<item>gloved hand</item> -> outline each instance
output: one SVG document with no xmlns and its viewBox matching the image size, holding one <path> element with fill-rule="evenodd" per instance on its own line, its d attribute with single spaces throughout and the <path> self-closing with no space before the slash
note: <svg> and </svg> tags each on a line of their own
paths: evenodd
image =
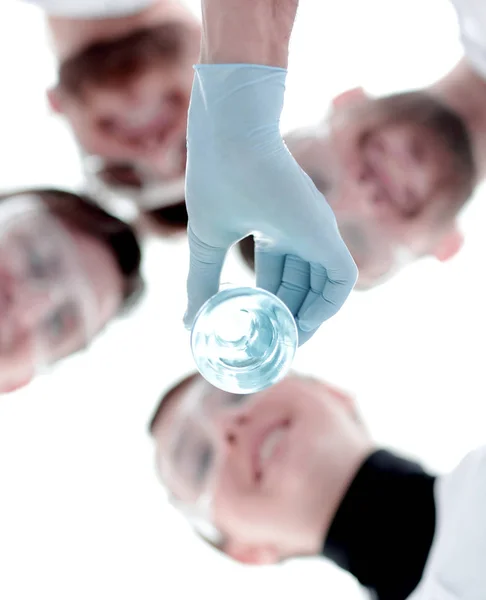
<svg viewBox="0 0 486 600">
<path fill-rule="evenodd" d="M 253 232 L 256 240 L 255 255 L 256 285 L 277 295 L 289 308 L 296 320 L 301 344 L 312 336 L 321 324 L 340 309 L 357 281 L 357 268 L 340 235 L 334 215 L 324 197 L 294 159 L 284 144 L 279 128 L 287 70 L 259 65 L 230 65 L 200 65 L 196 67 L 188 118 L 186 186 L 186 201 L 189 218 L 188 235 L 190 250 L 190 265 L 187 288 L 189 300 L 184 324 L 189 328 L 202 304 L 219 290 L 220 276 L 228 248 L 242 238 Z"/>
</svg>

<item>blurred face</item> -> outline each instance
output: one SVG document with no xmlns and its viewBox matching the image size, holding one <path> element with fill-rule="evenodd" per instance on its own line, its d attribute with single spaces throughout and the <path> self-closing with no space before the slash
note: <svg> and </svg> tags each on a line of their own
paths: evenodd
<svg viewBox="0 0 486 600">
<path fill-rule="evenodd" d="M 363 96 L 349 105 L 349 101 L 337 102 L 331 120 L 329 133 L 295 134 L 289 136 L 288 145 L 296 159 L 325 195 L 333 207 L 342 234 L 360 270 L 359 287 L 373 286 L 408 262 L 426 254 L 451 255 L 460 247 L 460 241 L 454 225 L 456 213 L 466 200 L 473 183 L 473 173 L 461 172 L 461 161 L 447 141 L 448 130 L 440 131 L 421 122 L 418 115 L 415 121 L 400 112 L 400 106 L 396 106 L 392 115 L 385 99 L 373 102 Z M 331 167 L 328 156 L 332 152 Z"/>
<path fill-rule="evenodd" d="M 157 459 L 161 477 L 177 500 L 194 511 L 199 504 L 201 514 L 210 520 L 229 541 L 226 551 L 244 562 L 261 562 L 262 553 L 271 552 L 270 562 L 286 555 L 316 552 L 323 539 L 327 521 L 338 506 L 343 481 L 347 483 L 370 446 L 368 436 L 355 418 L 351 399 L 322 383 L 303 377 L 291 376 L 268 390 L 251 396 L 236 396 L 217 390 L 199 377 L 180 391 L 167 408 L 153 431 L 157 446 Z"/>
<path fill-rule="evenodd" d="M 185 194 L 185 164 L 180 166 L 182 174 L 177 177 L 165 180 L 132 164 L 110 163 L 95 157 L 91 157 L 85 161 L 85 173 L 90 193 L 109 211 L 116 214 L 120 209 L 123 200 L 135 216 L 142 212 L 167 209 L 169 213 L 171 208 L 184 202 Z"/>
<path fill-rule="evenodd" d="M 65 60 L 60 67 L 59 85 L 50 95 L 51 105 L 66 117 L 85 155 L 99 157 L 112 167 L 135 168 L 164 179 L 174 179 L 184 174 L 186 118 L 193 77 L 192 65 L 197 61 L 199 46 L 199 26 L 194 24 L 192 15 L 188 14 L 174 21 L 161 19 L 141 27 L 134 21 L 135 30 L 123 32 L 123 36 L 98 42 Z"/>
<path fill-rule="evenodd" d="M 122 283 L 118 268 L 107 249 L 95 239 L 85 235 L 64 224 L 47 211 L 38 197 L 24 194 L 0 200 L 0 393 L 12 391 L 28 383 L 38 371 L 60 359 L 86 346 L 92 338 L 117 311 L 122 301 Z"/>
</svg>

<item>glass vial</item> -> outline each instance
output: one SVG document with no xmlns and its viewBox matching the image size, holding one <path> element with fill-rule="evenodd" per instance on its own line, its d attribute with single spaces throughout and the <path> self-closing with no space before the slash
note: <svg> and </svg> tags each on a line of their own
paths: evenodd
<svg viewBox="0 0 486 600">
<path fill-rule="evenodd" d="M 196 316 L 191 333 L 191 348 L 198 370 L 212 385 L 228 392 L 237 394 L 258 392 L 274 384 L 285 376 L 290 368 L 298 345 L 298 336 L 297 329 L 293 316 L 285 304 L 272 294 L 259 288 L 237 287 L 223 290 L 208 300 Z"/>
</svg>

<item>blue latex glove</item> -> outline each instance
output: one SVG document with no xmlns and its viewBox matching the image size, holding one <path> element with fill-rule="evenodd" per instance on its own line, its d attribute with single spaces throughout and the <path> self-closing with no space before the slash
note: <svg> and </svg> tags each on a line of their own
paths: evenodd
<svg viewBox="0 0 486 600">
<path fill-rule="evenodd" d="M 286 303 L 297 321 L 300 344 L 309 339 L 322 323 L 336 313 L 346 300 L 357 279 L 357 268 L 339 233 L 334 214 L 325 199 L 288 151 L 281 136 L 279 122 L 283 104 L 287 70 L 257 65 L 196 65 L 188 118 L 186 186 L 186 201 L 189 218 L 188 235 L 190 250 L 190 266 L 188 280 L 188 306 L 184 322 L 189 328 L 202 304 L 219 290 L 220 276 L 227 251 L 234 243 L 251 233 L 256 233 L 255 258 L 256 285 L 273 293 Z"/>
</svg>

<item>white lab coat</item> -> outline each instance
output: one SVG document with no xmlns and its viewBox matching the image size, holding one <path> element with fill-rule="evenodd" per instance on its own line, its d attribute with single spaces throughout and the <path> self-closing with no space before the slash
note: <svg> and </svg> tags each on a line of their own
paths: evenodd
<svg viewBox="0 0 486 600">
<path fill-rule="evenodd" d="M 421 581 L 408 600 L 486 600 L 486 446 L 467 456 L 452 474 L 437 479 L 435 489 L 437 517 L 436 533 Z"/>
<path fill-rule="evenodd" d="M 73 18 L 102 18 L 123 16 L 135 13 L 142 10 L 152 4 L 154 0 L 25 0 L 28 2 L 36 5 L 45 10 L 49 15 L 53 16 Z"/>
<path fill-rule="evenodd" d="M 467 57 L 474 68 L 479 74 L 486 78 L 486 4 L 485 0 L 450 0 L 455 8 L 458 18 L 461 35 L 461 40 Z"/>
</svg>

